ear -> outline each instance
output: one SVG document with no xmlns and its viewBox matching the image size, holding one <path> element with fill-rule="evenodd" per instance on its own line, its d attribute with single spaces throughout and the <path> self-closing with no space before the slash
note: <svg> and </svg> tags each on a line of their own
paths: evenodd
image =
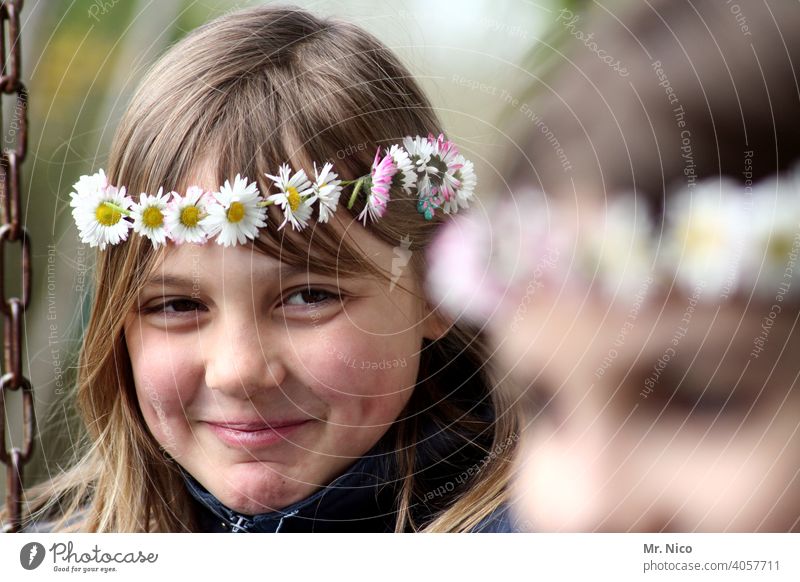
<svg viewBox="0 0 800 582">
<path fill-rule="evenodd" d="M 434 341 L 440 339 L 449 333 L 455 322 L 436 309 L 432 309 L 426 303 L 426 307 L 423 338 Z"/>
</svg>

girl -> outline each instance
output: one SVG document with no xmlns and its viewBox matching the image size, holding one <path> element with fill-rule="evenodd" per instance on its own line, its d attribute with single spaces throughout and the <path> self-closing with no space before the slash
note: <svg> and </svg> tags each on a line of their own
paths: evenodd
<svg viewBox="0 0 800 582">
<path fill-rule="evenodd" d="M 200 531 L 512 531 L 506 508 L 509 461 L 515 447 L 517 425 L 488 363 L 489 355 L 479 333 L 467 326 L 446 321 L 423 297 L 424 250 L 446 214 L 466 205 L 475 183 L 470 164 L 444 136 L 428 101 L 399 61 L 364 29 L 297 10 L 261 7 L 224 16 L 198 29 L 167 52 L 143 80 L 116 132 L 107 172 L 80 179 L 71 200 L 82 239 L 99 247 L 92 313 L 83 341 L 76 398 L 88 432 L 88 447 L 73 468 L 28 492 L 29 531 L 143 532 Z"/>
<path fill-rule="evenodd" d="M 482 293 L 474 297 L 478 281 L 448 279 L 447 293 L 457 314 L 470 305 L 477 320 L 487 319 L 507 366 L 518 378 L 527 414 L 513 496 L 526 528 L 541 531 L 800 531 L 800 392 L 796 389 L 800 365 L 797 323 L 800 316 L 800 208 L 798 204 L 800 147 L 795 121 L 800 113 L 796 66 L 800 59 L 798 5 L 789 3 L 749 4 L 738 12 L 725 3 L 664 1 L 558 17 L 579 24 L 605 53 L 621 58 L 628 74 L 621 76 L 581 43 L 567 44 L 568 63 L 552 69 L 531 107 L 553 133 L 530 130 L 516 147 L 530 157 L 516 160 L 510 173 L 514 196 L 485 221 L 449 229 L 430 269 L 434 284 L 443 274 L 439 267 L 458 262 L 483 277 Z M 568 157 L 569 168 L 558 162 L 562 153 Z M 554 134 L 563 151 L 553 148 Z"/>
</svg>

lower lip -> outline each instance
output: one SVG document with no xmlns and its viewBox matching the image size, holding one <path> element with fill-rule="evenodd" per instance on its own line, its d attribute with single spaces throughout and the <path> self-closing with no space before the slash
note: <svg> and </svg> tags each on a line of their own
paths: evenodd
<svg viewBox="0 0 800 582">
<path fill-rule="evenodd" d="M 275 428 L 267 428 L 262 430 L 244 431 L 213 424 L 208 425 L 218 438 L 228 445 L 236 447 L 247 447 L 266 446 L 285 441 L 286 437 L 298 429 L 309 424 L 312 421 L 305 421 L 305 422 L 293 425 Z"/>
</svg>

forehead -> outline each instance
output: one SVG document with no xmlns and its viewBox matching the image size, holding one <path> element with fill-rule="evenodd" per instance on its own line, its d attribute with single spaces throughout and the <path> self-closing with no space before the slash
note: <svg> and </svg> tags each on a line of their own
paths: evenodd
<svg viewBox="0 0 800 582">
<path fill-rule="evenodd" d="M 225 247 L 212 240 L 202 244 L 185 243 L 178 245 L 170 243 L 162 250 L 150 274 L 163 278 L 163 274 L 177 274 L 201 276 L 229 276 L 245 274 L 249 277 L 284 277 L 300 273 L 314 273 L 312 265 L 321 263 L 339 276 L 353 277 L 345 267 L 339 273 L 339 255 L 346 259 L 344 243 L 358 255 L 359 262 L 370 263 L 391 276 L 394 247 L 368 231 L 340 205 L 329 224 L 323 226 L 332 236 L 327 237 L 326 250 L 322 251 L 318 244 L 322 237 L 310 226 L 310 237 L 302 236 L 287 226 L 278 238 L 279 242 L 270 241 L 269 246 L 275 249 L 275 254 L 265 252 L 251 243 Z M 291 239 L 294 250 L 308 259 L 281 260 L 281 238 Z M 271 217 L 265 229 L 275 230 L 278 226 Z M 411 276 L 410 269 L 404 269 L 403 277 Z M 347 264 L 352 268 L 352 260 L 347 260 Z M 266 239 L 267 234 L 262 232 L 262 239 Z M 365 267 L 363 276 L 369 276 Z M 330 249 L 332 239 L 334 248 Z M 335 248 L 338 240 L 340 247 Z"/>
<path fill-rule="evenodd" d="M 769 382 L 791 384 L 793 371 L 797 366 L 800 347 L 793 331 L 797 315 L 797 306 L 786 305 L 786 312 L 775 310 L 770 303 L 735 300 L 722 303 L 702 302 L 694 303 L 690 296 L 680 295 L 661 305 L 648 306 L 642 313 L 640 321 L 634 321 L 628 316 L 622 321 L 617 317 L 618 329 L 606 334 L 605 355 L 619 343 L 620 368 L 609 377 L 621 383 L 630 370 L 652 374 L 661 369 L 671 368 L 672 372 L 688 378 L 695 383 L 705 385 L 719 384 L 731 388 L 739 383 L 764 385 Z"/>
<path fill-rule="evenodd" d="M 305 268 L 284 263 L 255 249 L 250 245 L 241 245 L 227 248 L 213 243 L 207 243 L 202 245 L 194 244 L 171 245 L 163 252 L 161 260 L 154 268 L 147 282 L 151 284 L 173 283 L 178 284 L 188 281 L 198 282 L 204 279 L 214 280 L 223 278 L 228 281 L 244 277 L 251 279 L 279 279 L 306 272 Z"/>
<path fill-rule="evenodd" d="M 658 365 L 659 360 L 666 361 L 671 372 L 688 371 L 698 381 L 721 380 L 777 380 L 775 374 L 779 372 L 791 383 L 794 368 L 800 367 L 800 342 L 795 331 L 799 312 L 797 304 L 785 303 L 777 309 L 770 303 L 733 299 L 723 302 L 693 301 L 691 296 L 674 292 L 665 300 L 655 300 L 641 304 L 613 305 L 599 298 L 565 294 L 557 296 L 541 295 L 518 326 L 493 325 L 498 338 L 505 344 L 504 363 L 520 378 L 529 380 L 535 377 L 545 378 L 558 385 L 571 376 L 615 385 L 632 380 Z"/>
</svg>

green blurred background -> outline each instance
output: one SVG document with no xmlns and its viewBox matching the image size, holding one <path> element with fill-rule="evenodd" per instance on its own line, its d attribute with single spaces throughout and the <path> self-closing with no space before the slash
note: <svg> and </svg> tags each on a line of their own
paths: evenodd
<svg viewBox="0 0 800 582">
<path fill-rule="evenodd" d="M 94 250 L 79 243 L 68 206 L 71 186 L 80 176 L 104 167 L 115 127 L 143 73 L 170 45 L 197 26 L 224 13 L 260 3 L 219 0 L 26 0 L 22 11 L 23 77 L 29 88 L 29 145 L 23 173 L 23 217 L 32 238 L 34 282 L 32 303 L 25 319 L 23 359 L 34 387 L 39 433 L 33 458 L 26 467 L 25 484 L 40 482 L 66 465 L 80 438 L 80 429 L 69 419 L 73 404 L 70 394 L 82 326 L 87 318 Z M 558 41 L 554 21 L 559 9 L 577 2 L 509 0 L 385 1 L 348 0 L 291 3 L 319 14 L 347 19 L 367 29 L 392 48 L 420 82 L 440 114 L 449 135 L 475 164 L 479 177 L 478 204 L 504 183 L 493 167 L 506 152 L 513 97 L 522 100 L 536 84 L 536 73 L 544 69 L 549 58 L 542 48 Z M 6 400 L 7 443 L 19 445 L 21 438 L 21 397 L 13 392 Z M 17 253 L 7 252 L 6 281 L 8 295 L 19 295 L 20 271 Z M 3 99 L 5 118 L 14 110 L 13 97 Z M 12 144 L 8 118 L 4 119 L 4 145 Z M 5 499 L 5 479 L 1 479 L 0 491 Z"/>
</svg>

